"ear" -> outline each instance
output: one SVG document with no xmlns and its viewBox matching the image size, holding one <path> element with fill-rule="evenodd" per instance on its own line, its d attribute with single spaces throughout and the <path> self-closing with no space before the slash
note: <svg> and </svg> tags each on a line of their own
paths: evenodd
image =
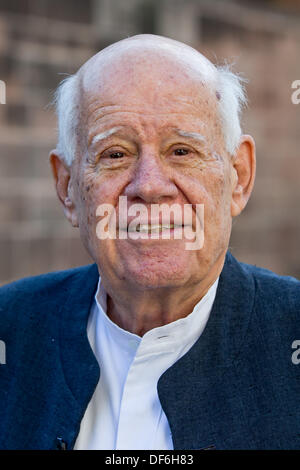
<svg viewBox="0 0 300 470">
<path fill-rule="evenodd" d="M 239 146 L 232 161 L 233 173 L 232 192 L 231 213 L 232 217 L 239 215 L 246 205 L 251 195 L 254 184 L 256 168 L 256 163 L 255 144 L 253 138 L 249 135 L 242 135 Z"/>
<path fill-rule="evenodd" d="M 71 175 L 70 170 L 64 162 L 62 158 L 56 149 L 50 152 L 49 157 L 51 168 L 55 183 L 56 191 L 59 199 L 63 206 L 65 215 L 73 227 L 78 227 L 78 220 L 75 207 L 73 194 L 71 182 Z"/>
</svg>

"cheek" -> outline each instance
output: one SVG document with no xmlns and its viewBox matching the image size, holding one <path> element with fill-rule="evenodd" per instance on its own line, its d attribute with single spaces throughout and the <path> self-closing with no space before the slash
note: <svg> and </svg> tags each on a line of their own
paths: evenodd
<svg viewBox="0 0 300 470">
<path fill-rule="evenodd" d="M 127 183 L 128 179 L 128 175 L 122 174 L 124 175 L 100 175 L 95 172 L 86 171 L 83 178 L 78 179 L 75 184 L 76 192 L 76 203 L 81 237 L 84 241 L 85 245 L 89 244 L 91 246 L 99 243 L 96 233 L 96 228 L 99 218 L 96 214 L 98 206 L 102 204 L 109 204 L 115 207 L 117 207 L 120 194 L 122 194 L 122 190 Z"/>
<path fill-rule="evenodd" d="M 74 187 L 76 210 L 78 219 L 81 238 L 86 248 L 89 248 L 90 242 L 94 239 L 96 216 L 96 211 L 98 204 L 99 184 L 88 174 L 83 174 L 82 178 L 81 175 L 74 180 L 73 188 Z"/>
<path fill-rule="evenodd" d="M 94 204 L 111 204 L 115 206 L 118 201 L 119 196 L 130 179 L 130 171 L 120 171 L 116 170 L 112 172 L 90 170 L 86 171 L 81 183 L 79 183 L 79 187 L 82 199 L 87 196 L 87 190 L 88 190 L 90 199 L 93 199 Z"/>
<path fill-rule="evenodd" d="M 211 210 L 210 212 L 211 224 L 213 229 L 219 231 L 220 236 L 227 234 L 230 229 L 231 225 L 231 190 L 230 181 L 226 174 L 222 172 L 215 177 L 211 186 L 209 197 L 209 202 Z"/>
<path fill-rule="evenodd" d="M 214 176 L 208 183 L 210 198 L 211 204 L 215 206 L 216 208 L 220 209 L 228 207 L 228 197 L 230 188 L 226 177 L 225 177 L 223 171 L 218 173 L 214 174 Z"/>
<path fill-rule="evenodd" d="M 215 168 L 205 168 L 200 171 L 198 170 L 194 170 L 188 173 L 183 174 L 181 173 L 178 177 L 176 183 L 187 200 L 188 203 L 197 204 L 203 204 L 211 211 L 215 211 L 217 208 L 222 206 L 227 198 L 227 181 L 222 168 L 217 167 Z"/>
<path fill-rule="evenodd" d="M 222 168 L 218 167 L 198 173 L 197 177 L 185 176 L 180 178 L 178 185 L 181 184 L 180 188 L 187 200 L 186 202 L 192 204 L 204 204 L 204 221 L 205 245 L 207 250 L 214 249 L 219 246 L 223 246 L 223 242 L 227 240 L 231 229 L 231 217 L 230 204 L 231 200 L 230 195 L 230 182 L 226 171 L 224 172 L 222 164 Z"/>
</svg>

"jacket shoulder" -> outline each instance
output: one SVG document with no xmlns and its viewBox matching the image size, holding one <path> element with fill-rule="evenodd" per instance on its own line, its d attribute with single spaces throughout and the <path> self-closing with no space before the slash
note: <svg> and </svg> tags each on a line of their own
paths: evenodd
<svg viewBox="0 0 300 470">
<path fill-rule="evenodd" d="M 300 312 L 300 281 L 294 277 L 279 275 L 267 269 L 243 263 L 241 263 L 242 268 L 253 277 L 256 289 L 256 293 L 260 298 L 264 298 L 273 304 L 274 302 L 282 308 L 291 308 Z"/>
<path fill-rule="evenodd" d="M 252 278 L 254 282 L 254 291 L 252 324 L 256 332 L 259 332 L 266 342 L 276 343 L 278 351 L 280 348 L 279 343 L 287 345 L 289 349 L 294 340 L 298 340 L 300 336 L 300 281 L 294 277 L 279 275 L 269 270 L 251 265 L 242 264 L 242 269 L 246 271 Z"/>
<path fill-rule="evenodd" d="M 88 272 L 94 265 L 87 265 L 71 269 L 43 274 L 31 277 L 27 277 L 10 283 L 0 287 L 0 306 L 1 324 L 3 328 L 5 321 L 11 321 L 14 316 L 20 311 L 26 316 L 34 311 L 36 306 L 40 306 L 48 302 L 52 297 L 56 297 L 59 293 L 62 295 L 67 292 L 73 280 L 88 273 Z"/>
<path fill-rule="evenodd" d="M 4 285 L 0 287 L 0 299 L 2 300 L 9 296 L 14 295 L 21 292 L 34 294 L 41 290 L 46 289 L 51 286 L 71 280 L 75 276 L 83 274 L 94 265 L 87 265 L 70 269 L 41 274 L 39 275 L 28 277 L 23 278 Z"/>
</svg>

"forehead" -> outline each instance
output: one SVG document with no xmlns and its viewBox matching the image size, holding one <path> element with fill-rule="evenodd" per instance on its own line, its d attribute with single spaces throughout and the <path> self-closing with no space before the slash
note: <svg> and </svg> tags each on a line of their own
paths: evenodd
<svg viewBox="0 0 300 470">
<path fill-rule="evenodd" d="M 144 121 L 148 118 L 159 123 L 171 120 L 175 122 L 179 119 L 194 119 L 198 118 L 206 122 L 216 119 L 217 103 L 213 74 L 212 70 L 202 70 L 200 65 L 179 57 L 150 51 L 143 53 L 134 51 L 121 55 L 104 57 L 87 68 L 81 79 L 82 87 L 82 111 L 84 120 L 89 128 L 97 122 L 100 125 L 110 121 L 116 124 L 125 119 L 129 119 L 133 122 L 139 118 Z"/>
</svg>

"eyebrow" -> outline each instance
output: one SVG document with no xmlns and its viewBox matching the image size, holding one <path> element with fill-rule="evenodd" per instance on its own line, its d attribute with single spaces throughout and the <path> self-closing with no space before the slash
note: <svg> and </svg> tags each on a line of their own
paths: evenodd
<svg viewBox="0 0 300 470">
<path fill-rule="evenodd" d="M 177 128 L 175 132 L 180 136 L 193 139 L 201 142 L 204 143 L 206 142 L 206 140 L 204 136 L 198 133 L 194 132 L 188 132 L 178 129 Z"/>
<path fill-rule="evenodd" d="M 94 136 L 91 142 L 91 145 L 103 140 L 116 133 L 121 130 L 121 126 L 116 126 L 112 128 L 105 131 Z M 174 130 L 179 136 L 193 139 L 201 142 L 205 144 L 206 140 L 204 136 L 198 133 L 194 132 L 189 132 L 178 129 Z"/>
<path fill-rule="evenodd" d="M 119 131 L 121 128 L 119 125 L 118 127 L 114 127 L 105 131 L 94 136 L 91 142 L 91 146 L 92 145 L 107 138 L 112 135 Z"/>
</svg>

